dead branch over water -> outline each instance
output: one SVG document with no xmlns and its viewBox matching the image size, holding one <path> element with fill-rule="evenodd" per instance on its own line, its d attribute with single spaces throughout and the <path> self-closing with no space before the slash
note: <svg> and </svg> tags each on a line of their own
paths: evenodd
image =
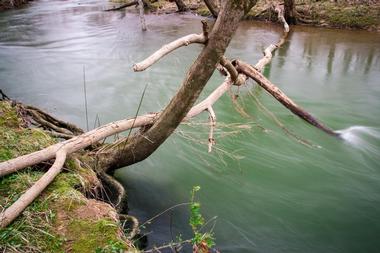
<svg viewBox="0 0 380 253">
<path fill-rule="evenodd" d="M 255 67 L 238 60 L 231 62 L 223 56 L 225 51 L 241 17 L 257 2 L 248 0 L 244 8 L 237 6 L 231 0 L 225 2 L 211 31 L 203 22 L 203 33 L 188 35 L 165 45 L 143 61 L 132 66 L 135 71 L 143 71 L 171 52 L 181 47 L 194 43 L 199 43 L 205 45 L 198 58 L 190 69 L 181 88 L 163 112 L 144 115 L 134 118 L 115 121 L 85 133 L 78 129 L 67 124 L 60 127 L 49 125 L 48 117 L 35 117 L 39 123 L 47 126 L 58 134 L 68 137 L 75 136 L 67 140 L 30 154 L 22 156 L 0 163 L 0 177 L 12 173 L 29 166 L 33 165 L 55 158 L 55 162 L 48 172 L 14 203 L 0 215 L 0 227 L 5 227 L 15 219 L 54 179 L 60 172 L 67 156 L 72 153 L 87 147 L 115 134 L 123 132 L 132 128 L 145 128 L 129 140 L 124 140 L 126 145 L 116 145 L 105 152 L 96 153 L 96 158 L 105 171 L 135 163 L 144 159 L 168 138 L 180 122 L 188 120 L 205 111 L 209 111 L 210 129 L 208 143 L 208 149 L 210 153 L 215 142 L 213 134 L 216 123 L 216 114 L 213 108 L 214 103 L 233 85 L 242 85 L 249 78 L 253 79 L 293 113 L 322 130 L 332 135 L 337 135 L 334 131 L 325 126 L 297 105 L 260 73 L 271 60 L 273 51 L 283 45 L 290 29 L 283 16 L 283 8 L 275 4 L 273 7 L 284 27 L 284 33 L 278 42 L 265 49 L 263 58 L 259 60 Z M 205 99 L 193 107 L 193 105 L 214 71 L 217 64 L 221 65 L 226 75 L 226 80 Z M 125 154 L 121 161 L 114 154 L 119 152 Z M 31 115 L 38 109 L 31 108 Z"/>
</svg>

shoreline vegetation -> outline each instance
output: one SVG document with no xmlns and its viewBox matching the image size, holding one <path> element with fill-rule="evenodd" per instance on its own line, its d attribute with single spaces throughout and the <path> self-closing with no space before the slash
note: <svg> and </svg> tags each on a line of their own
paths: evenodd
<svg viewBox="0 0 380 253">
<path fill-rule="evenodd" d="M 0 228 L 0 252 L 118 252 L 122 251 L 137 252 L 128 233 L 128 229 L 124 230 L 122 225 L 131 223 L 127 215 L 118 214 L 122 209 L 114 206 L 111 201 L 116 197 L 111 195 L 112 182 L 107 181 L 97 175 L 93 169 L 83 167 L 81 153 L 70 156 L 64 166 L 64 170 L 44 192 L 11 224 L 5 228 Z M 29 117 L 25 112 L 25 105 L 11 100 L 0 100 L 0 162 L 28 153 L 36 151 L 59 141 L 48 132 L 40 128 L 31 126 Z M 17 173 L 10 174 L 0 179 L 0 213 L 4 210 L 37 180 L 41 177 L 50 165 L 50 161 L 43 164 L 27 168 Z M 125 213 L 126 206 L 123 207 Z"/>
<path fill-rule="evenodd" d="M 298 25 L 304 25 L 320 27 L 346 29 L 355 29 L 373 31 L 380 31 L 380 2 L 377 1 L 365 0 L 296 0 L 296 9 L 299 19 Z M 268 22 L 278 22 L 277 15 L 269 6 L 271 1 L 260 0 L 244 18 L 246 20 L 254 20 Z M 178 12 L 178 8 L 174 1 L 160 0 L 145 1 L 145 8 L 154 14 L 169 14 Z M 187 11 L 199 16 L 212 17 L 211 13 L 203 1 L 199 0 L 183 0 L 187 7 Z M 121 6 L 127 3 L 134 2 L 131 0 L 113 0 L 110 5 L 116 7 Z"/>
<path fill-rule="evenodd" d="M 347 29 L 356 29 L 380 32 L 380 2 L 372 0 L 295 0 L 296 6 L 295 6 L 300 22 L 297 24 L 321 27 Z M 245 20 L 255 20 L 269 22 L 277 22 L 276 14 L 268 8 L 270 0 L 259 0 L 256 6 L 245 16 Z M 179 12 L 174 0 L 144 0 L 144 8 L 154 14 L 169 14 Z M 186 7 L 186 11 L 202 16 L 209 17 L 213 17 L 203 0 L 182 0 Z M 23 7 L 32 0 L 0 0 L 0 11 Z M 109 6 L 117 8 L 129 2 L 132 9 L 137 4 L 132 0 L 111 0 Z"/>
<path fill-rule="evenodd" d="M 124 213 L 127 208 L 124 189 L 120 189 L 120 184 L 110 176 L 103 178 L 81 161 L 86 158 L 84 154 L 79 153 L 71 156 L 65 163 L 64 172 L 57 176 L 53 183 L 8 227 L 0 229 L 0 251 L 9 252 L 61 252 L 65 251 L 76 252 L 118 252 L 122 251 L 137 252 L 134 246 L 128 230 L 123 228 L 123 220 L 133 223 L 133 218 L 117 213 Z M 0 101 L 0 162 L 41 149 L 59 141 L 48 132 L 36 127 L 31 127 L 30 120 L 25 111 L 25 106 L 12 100 L 5 99 Z M 380 17 L 380 3 L 372 4 L 361 4 L 325 1 L 299 1 L 296 8 L 298 12 L 309 21 L 309 25 L 328 27 L 356 29 L 364 29 L 374 31 L 379 31 Z M 48 162 L 41 165 L 28 168 L 20 172 L 8 175 L 0 179 L 0 212 L 4 210 L 38 179 L 52 163 Z M 261 1 L 245 18 L 256 20 L 276 21 L 276 15 L 267 10 L 265 1 Z M 165 14 L 177 12 L 175 3 L 162 0 L 151 2 L 148 7 L 152 13 Z M 202 16 L 212 16 L 202 1 L 185 1 L 190 11 Z M 20 7 L 29 2 L 26 0 L 0 0 L 0 10 Z M 110 4 L 116 6 L 126 2 L 118 2 Z"/>
</svg>

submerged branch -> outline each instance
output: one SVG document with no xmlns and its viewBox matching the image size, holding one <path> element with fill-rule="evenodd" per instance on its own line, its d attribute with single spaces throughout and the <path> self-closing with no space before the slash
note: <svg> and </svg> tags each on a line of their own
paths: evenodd
<svg viewBox="0 0 380 253">
<path fill-rule="evenodd" d="M 174 41 L 161 47 L 161 48 L 154 53 L 143 61 L 135 64 L 133 66 L 133 70 L 136 72 L 142 71 L 146 69 L 158 61 L 163 57 L 173 51 L 183 46 L 188 46 L 189 44 L 196 43 L 204 44 L 207 40 L 206 36 L 203 34 L 192 34 L 185 36 Z"/>
</svg>

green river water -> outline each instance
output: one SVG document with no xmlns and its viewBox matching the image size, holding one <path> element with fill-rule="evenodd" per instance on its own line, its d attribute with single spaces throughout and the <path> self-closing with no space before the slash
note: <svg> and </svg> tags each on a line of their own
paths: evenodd
<svg viewBox="0 0 380 253">
<path fill-rule="evenodd" d="M 130 213 L 137 216 L 142 222 L 171 206 L 189 201 L 191 188 L 196 185 L 202 186 L 198 196 L 206 220 L 212 219 L 206 229 L 214 229 L 218 249 L 222 252 L 380 252 L 380 33 L 301 27 L 294 27 L 286 44 L 275 53 L 272 63 L 263 72 L 291 98 L 331 128 L 341 131 L 343 139 L 334 138 L 312 127 L 293 115 L 269 95 L 252 83 L 232 93 L 240 95 L 237 100 L 248 116 L 243 117 L 226 94 L 213 106 L 217 116 L 216 145 L 212 153 L 207 153 L 208 126 L 206 113 L 180 128 L 148 159 L 138 164 L 117 171 L 116 176 L 125 186 L 129 195 Z M 178 88 L 187 70 L 201 49 L 201 45 L 192 45 L 178 50 L 144 72 L 136 73 L 132 72 L 132 64 L 142 60 L 162 45 L 184 35 L 201 32 L 200 18 L 192 15 L 146 15 L 148 32 L 141 32 L 137 12 L 102 12 L 109 4 L 105 1 L 56 1 L 41 0 L 34 2 L 25 8 L 0 13 L 0 87 L 7 95 L 20 101 L 38 106 L 65 120 L 86 128 L 83 88 L 83 67 L 85 65 L 90 129 L 98 115 L 101 124 L 134 115 L 144 86 L 149 84 L 139 114 L 156 111 L 164 107 Z M 263 49 L 281 37 L 281 26 L 266 23 L 242 22 L 227 52 L 228 57 L 242 59 L 253 64 L 261 58 Z M 183 239 L 191 238 L 188 207 L 182 206 L 160 216 L 145 228 L 150 245 L 159 245 L 170 241 L 181 234 Z M 224 80 L 216 72 L 201 96 L 206 96 Z M 305 145 L 281 128 L 278 121 L 294 134 L 311 144 Z"/>
</svg>

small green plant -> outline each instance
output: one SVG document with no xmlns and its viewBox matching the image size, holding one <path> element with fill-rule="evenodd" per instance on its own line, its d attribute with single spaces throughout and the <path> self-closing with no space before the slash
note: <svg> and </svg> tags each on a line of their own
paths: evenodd
<svg viewBox="0 0 380 253">
<path fill-rule="evenodd" d="M 194 235 L 191 241 L 193 245 L 193 252 L 200 253 L 204 253 L 209 252 L 209 248 L 213 247 L 215 244 L 213 234 L 212 232 L 201 232 L 201 229 L 204 227 L 205 223 L 204 219 L 201 214 L 200 211 L 201 204 L 195 200 L 196 191 L 197 193 L 200 189 L 200 186 L 194 186 L 191 192 L 190 211 L 190 218 L 189 222 L 194 234 Z"/>
<path fill-rule="evenodd" d="M 110 240 L 106 246 L 102 248 L 100 248 L 100 247 L 95 250 L 95 253 L 119 253 L 124 252 L 126 248 L 124 244 L 122 242 L 118 241 Z"/>
</svg>

